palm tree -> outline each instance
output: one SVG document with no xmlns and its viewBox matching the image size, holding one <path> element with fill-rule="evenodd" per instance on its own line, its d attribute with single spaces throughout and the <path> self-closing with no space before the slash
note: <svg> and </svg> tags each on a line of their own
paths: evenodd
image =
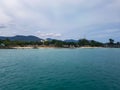
<svg viewBox="0 0 120 90">
<path fill-rule="evenodd" d="M 109 44 L 114 44 L 114 40 L 113 39 L 109 39 Z"/>
</svg>

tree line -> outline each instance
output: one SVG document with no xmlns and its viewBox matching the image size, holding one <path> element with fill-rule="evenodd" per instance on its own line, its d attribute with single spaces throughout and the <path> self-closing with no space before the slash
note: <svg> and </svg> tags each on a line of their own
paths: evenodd
<svg viewBox="0 0 120 90">
<path fill-rule="evenodd" d="M 43 46 L 58 47 L 63 47 L 67 48 L 72 47 L 80 47 L 84 46 L 88 47 L 86 46 L 95 47 L 104 47 L 105 45 L 112 46 L 116 45 L 120 45 L 120 43 L 118 42 L 116 43 L 115 44 L 113 39 L 109 39 L 109 42 L 108 43 L 104 43 L 93 40 L 81 39 L 77 41 L 79 42 L 68 42 L 60 40 L 52 39 L 54 40 L 49 40 L 35 41 L 16 41 L 18 40 L 14 41 L 13 41 L 7 38 L 6 40 L 0 40 L 0 47 L 7 47 L 22 46 L 20 47 L 29 46 L 27 45 L 36 46 L 34 45 L 39 46 Z"/>
</svg>

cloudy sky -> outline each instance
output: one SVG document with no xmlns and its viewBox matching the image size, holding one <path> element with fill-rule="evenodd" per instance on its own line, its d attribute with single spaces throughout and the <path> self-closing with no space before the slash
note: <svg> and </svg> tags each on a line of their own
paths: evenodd
<svg viewBox="0 0 120 90">
<path fill-rule="evenodd" d="M 0 0 L 0 36 L 4 36 L 25 35 L 35 35 L 42 38 L 48 38 L 48 37 L 60 39 L 69 39 L 71 38 L 76 39 L 83 38 L 85 37 L 89 39 L 93 39 L 105 42 L 107 39 L 112 38 L 116 40 L 116 41 L 120 41 L 120 0 Z"/>
</svg>

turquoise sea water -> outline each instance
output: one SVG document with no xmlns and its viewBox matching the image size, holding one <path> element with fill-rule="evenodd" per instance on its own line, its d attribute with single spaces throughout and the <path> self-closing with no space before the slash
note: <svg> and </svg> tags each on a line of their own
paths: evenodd
<svg viewBox="0 0 120 90">
<path fill-rule="evenodd" d="M 105 49 L 100 48 L 102 49 L 9 49 L 3 50 L 5 49 L 0 49 L 0 90 L 120 90 L 120 49 L 112 49 L 107 48 Z"/>
</svg>

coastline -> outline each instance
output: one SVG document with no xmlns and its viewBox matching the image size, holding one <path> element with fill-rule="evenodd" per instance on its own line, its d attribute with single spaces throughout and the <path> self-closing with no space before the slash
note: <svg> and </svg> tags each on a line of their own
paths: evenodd
<svg viewBox="0 0 120 90">
<path fill-rule="evenodd" d="M 56 47 L 44 46 L 36 46 L 38 47 L 32 46 L 26 46 L 22 47 L 20 46 L 16 46 L 14 47 L 1 47 L 0 49 L 38 49 L 45 48 L 45 49 L 49 48 L 47 49 L 52 48 L 66 48 L 64 47 Z M 82 46 L 84 47 L 71 47 L 73 48 L 69 47 L 67 48 L 70 49 L 74 49 L 78 48 L 85 49 L 89 49 L 92 48 L 90 49 L 95 48 L 106 48 L 104 47 L 92 47 L 88 46 L 90 47 L 86 46 L 88 47 L 84 46 L 86 47 Z"/>
</svg>

